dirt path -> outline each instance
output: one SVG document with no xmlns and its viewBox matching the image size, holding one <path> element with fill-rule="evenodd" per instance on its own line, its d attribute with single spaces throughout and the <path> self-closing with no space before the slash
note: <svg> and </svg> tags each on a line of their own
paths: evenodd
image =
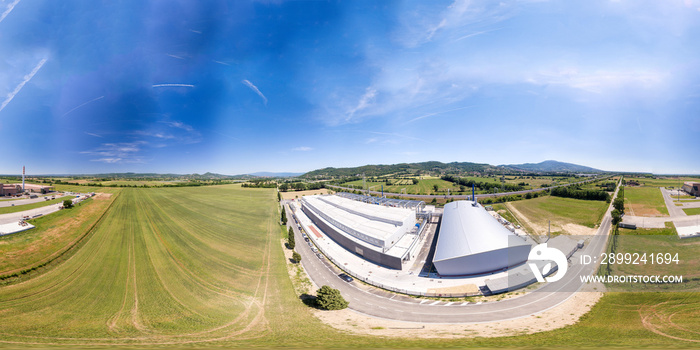
<svg viewBox="0 0 700 350">
<path fill-rule="evenodd" d="M 547 230 L 545 227 L 536 224 L 531 221 L 524 215 L 520 212 L 513 206 L 509 203 L 505 203 L 506 207 L 510 210 L 523 225 L 529 227 L 534 235 L 541 235 L 546 234 Z"/>
</svg>

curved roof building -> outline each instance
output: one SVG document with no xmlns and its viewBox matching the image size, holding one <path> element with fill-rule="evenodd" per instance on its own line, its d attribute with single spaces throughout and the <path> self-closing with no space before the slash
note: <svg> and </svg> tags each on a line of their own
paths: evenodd
<svg viewBox="0 0 700 350">
<path fill-rule="evenodd" d="M 516 236 L 503 226 L 481 206 L 468 201 L 455 201 L 445 205 L 436 248 L 433 260 L 433 264 L 440 275 L 470 275 L 481 274 L 505 269 L 525 262 L 532 247 L 521 238 Z"/>
</svg>

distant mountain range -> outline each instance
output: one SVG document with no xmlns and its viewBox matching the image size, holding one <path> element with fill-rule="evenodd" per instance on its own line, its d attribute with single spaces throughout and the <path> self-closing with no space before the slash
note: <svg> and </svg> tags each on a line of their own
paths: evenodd
<svg viewBox="0 0 700 350">
<path fill-rule="evenodd" d="M 380 176 L 393 174 L 400 175 L 404 175 L 427 172 L 450 173 L 470 173 L 493 174 L 519 174 L 524 172 L 541 173 L 602 173 L 603 171 L 589 167 L 568 163 L 549 160 L 535 164 L 531 163 L 504 165 L 497 166 L 481 163 L 459 162 L 444 163 L 435 161 L 416 163 L 404 163 L 388 165 L 367 165 L 358 167 L 340 168 L 329 167 L 312 171 L 302 175 L 307 178 L 329 176 L 354 176 L 363 174 L 366 176 Z"/>
<path fill-rule="evenodd" d="M 539 163 L 529 163 L 519 164 L 501 165 L 501 167 L 524 171 L 545 172 L 555 172 L 578 173 L 601 173 L 605 171 L 585 166 L 569 163 L 561 162 L 553 160 L 547 160 Z"/>
</svg>

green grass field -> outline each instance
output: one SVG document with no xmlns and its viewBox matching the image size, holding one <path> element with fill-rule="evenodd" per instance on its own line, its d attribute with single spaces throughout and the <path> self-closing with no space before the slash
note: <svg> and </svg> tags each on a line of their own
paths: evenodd
<svg viewBox="0 0 700 350">
<path fill-rule="evenodd" d="M 682 210 L 688 215 L 700 215 L 700 208 L 687 208 Z"/>
<path fill-rule="evenodd" d="M 322 348 L 490 348 L 499 349 L 519 347 L 560 349 L 624 347 L 695 348 L 699 339 L 697 313 L 700 305 L 700 293 L 609 293 L 575 325 L 552 331 L 514 337 L 492 338 L 414 339 L 409 328 L 405 338 L 385 338 L 341 332 L 321 323 L 295 294 L 285 263 L 280 238 L 283 233 L 277 224 L 278 214 L 275 191 L 267 189 L 242 189 L 237 185 L 188 188 L 144 189 L 123 189 L 87 241 L 70 258 L 43 274 L 23 283 L 0 287 L 0 342 L 16 347 L 112 347 L 119 345 L 134 348 Z M 673 325 L 656 316 L 672 315 Z"/>
<path fill-rule="evenodd" d="M 551 196 L 546 196 L 533 199 L 513 202 L 508 203 L 526 218 L 519 218 L 524 225 L 528 227 L 527 221 L 540 228 L 538 231 L 546 230 L 548 223 L 550 219 L 553 226 L 552 231 L 555 231 L 554 227 L 555 225 L 560 227 L 567 224 L 575 224 L 593 228 L 600 223 L 602 216 L 609 205 L 604 201 L 591 201 L 557 197 Z"/>
<path fill-rule="evenodd" d="M 74 198 L 75 197 L 66 196 L 62 197 L 47 201 L 42 201 L 34 203 L 28 204 L 5 207 L 0 208 L 0 214 L 14 213 L 28 210 L 47 206 L 58 203 L 62 202 L 66 199 Z"/>
<path fill-rule="evenodd" d="M 625 186 L 624 190 L 625 200 L 625 212 L 628 214 L 638 216 L 669 216 L 661 191 L 658 187 L 633 187 Z"/>
<path fill-rule="evenodd" d="M 111 202 L 111 198 L 98 197 L 97 199 L 88 199 L 71 209 L 62 210 L 52 214 L 29 220 L 31 224 L 36 225 L 33 229 L 10 235 L 0 237 L 0 276 L 7 276 L 40 266 L 58 257 L 78 242 L 81 237 L 87 233 L 90 228 L 107 208 Z M 27 276 L 21 276 L 23 280 Z"/>
<path fill-rule="evenodd" d="M 684 177 L 676 178 L 664 177 L 656 179 L 652 178 L 638 178 L 626 176 L 624 177 L 627 181 L 631 180 L 639 182 L 641 186 L 658 187 L 671 187 L 678 188 L 683 185 L 684 182 L 692 181 L 695 182 L 700 182 L 700 178 L 696 177 Z"/>
</svg>

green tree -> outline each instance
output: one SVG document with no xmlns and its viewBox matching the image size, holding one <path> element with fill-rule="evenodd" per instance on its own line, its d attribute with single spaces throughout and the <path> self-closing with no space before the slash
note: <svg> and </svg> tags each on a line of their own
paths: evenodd
<svg viewBox="0 0 700 350">
<path fill-rule="evenodd" d="M 434 191 L 437 192 L 439 188 L 437 184 L 434 184 L 433 187 Z"/>
<path fill-rule="evenodd" d="M 412 181 L 413 185 L 417 185 L 419 182 L 419 180 L 414 178 L 413 180 L 412 178 Z"/>
<path fill-rule="evenodd" d="M 72 200 L 68 199 L 67 199 L 63 201 L 63 207 L 66 208 L 70 208 L 74 205 L 73 204 Z"/>
<path fill-rule="evenodd" d="M 295 241 L 294 232 L 292 228 L 293 227 L 289 227 L 288 234 L 288 243 L 289 249 L 292 249 L 292 251 L 295 247 Z"/>
<path fill-rule="evenodd" d="M 617 225 L 620 221 L 621 222 L 622 217 L 621 213 L 618 209 L 614 209 L 611 213 L 612 219 L 612 223 L 613 225 Z"/>
<path fill-rule="evenodd" d="M 621 213 L 624 213 L 624 199 L 619 196 L 613 201 L 613 207 Z"/>
<path fill-rule="evenodd" d="M 287 221 L 285 208 L 283 207 L 282 206 L 281 217 L 281 221 L 283 225 L 286 225 Z"/>
<path fill-rule="evenodd" d="M 277 195 L 278 201 L 281 201 L 281 195 L 279 191 L 278 190 Z"/>
<path fill-rule="evenodd" d="M 292 259 L 297 263 L 300 263 L 302 259 L 301 255 L 298 252 L 294 251 L 292 255 Z"/>
<path fill-rule="evenodd" d="M 348 303 L 341 295 L 339 290 L 330 287 L 324 284 L 317 292 L 317 297 L 316 302 L 318 306 L 322 309 L 327 310 L 339 310 L 347 308 Z"/>
</svg>

